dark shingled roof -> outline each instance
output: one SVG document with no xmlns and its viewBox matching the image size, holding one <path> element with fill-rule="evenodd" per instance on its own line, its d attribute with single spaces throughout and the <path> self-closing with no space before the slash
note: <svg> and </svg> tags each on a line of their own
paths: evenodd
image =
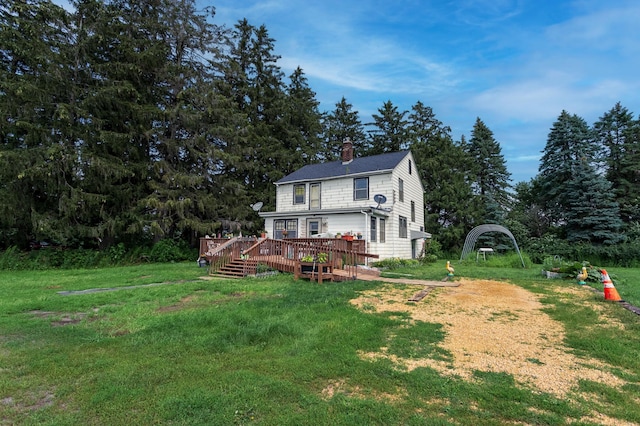
<svg viewBox="0 0 640 426">
<path fill-rule="evenodd" d="M 277 181 L 276 184 L 288 183 L 298 181 L 316 180 L 367 173 L 390 170 L 394 169 L 409 153 L 409 151 L 400 151 L 398 152 L 388 153 L 366 157 L 354 158 L 352 162 L 343 165 L 341 160 L 325 163 L 307 165 L 288 175 Z"/>
</svg>

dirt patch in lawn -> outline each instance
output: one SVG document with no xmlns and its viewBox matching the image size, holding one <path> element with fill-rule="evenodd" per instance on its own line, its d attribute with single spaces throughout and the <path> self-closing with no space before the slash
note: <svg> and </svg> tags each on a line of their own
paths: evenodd
<svg viewBox="0 0 640 426">
<path fill-rule="evenodd" d="M 554 320 L 542 311 L 543 306 L 536 295 L 515 285 L 495 281 L 461 279 L 459 287 L 436 288 L 423 301 L 416 303 L 408 302 L 415 292 L 415 288 L 399 288 L 391 286 L 363 293 L 351 302 L 366 312 L 409 312 L 413 320 L 442 324 L 446 335 L 440 346 L 452 355 L 452 359 L 447 361 L 428 359 L 403 359 L 387 353 L 385 347 L 377 352 L 361 353 L 361 357 L 368 359 L 387 358 L 410 371 L 419 367 L 431 367 L 444 375 L 461 377 L 466 380 L 473 380 L 475 371 L 510 373 L 520 385 L 561 397 L 565 397 L 577 388 L 579 380 L 589 380 L 618 388 L 626 382 L 608 372 L 608 366 L 596 360 L 577 358 L 563 343 L 565 333 L 562 324 Z"/>
<path fill-rule="evenodd" d="M 51 319 L 51 326 L 56 327 L 71 325 L 79 323 L 84 319 L 88 317 L 90 314 L 83 312 L 69 313 L 35 310 L 28 312 L 31 314 L 39 318 Z M 94 309 L 93 312 L 94 313 L 98 312 L 98 309 Z"/>
</svg>

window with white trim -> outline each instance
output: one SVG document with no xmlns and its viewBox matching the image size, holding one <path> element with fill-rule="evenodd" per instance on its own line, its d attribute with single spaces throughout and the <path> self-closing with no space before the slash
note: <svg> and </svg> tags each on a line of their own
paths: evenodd
<svg viewBox="0 0 640 426">
<path fill-rule="evenodd" d="M 294 196 L 294 204 L 303 204 L 305 203 L 306 195 L 306 185 L 304 184 L 297 184 L 293 186 Z"/>
<path fill-rule="evenodd" d="M 309 209 L 313 210 L 317 210 L 321 208 L 321 202 L 320 198 L 321 190 L 320 183 L 314 183 L 309 185 Z"/>
<path fill-rule="evenodd" d="M 407 238 L 407 231 L 408 227 L 407 218 L 403 216 L 399 216 L 399 237 L 402 238 Z"/>
<path fill-rule="evenodd" d="M 370 241 L 375 242 L 377 239 L 377 219 L 375 216 L 371 216 L 370 225 Z"/>
<path fill-rule="evenodd" d="M 369 178 L 355 178 L 353 181 L 354 200 L 369 200 Z"/>
</svg>

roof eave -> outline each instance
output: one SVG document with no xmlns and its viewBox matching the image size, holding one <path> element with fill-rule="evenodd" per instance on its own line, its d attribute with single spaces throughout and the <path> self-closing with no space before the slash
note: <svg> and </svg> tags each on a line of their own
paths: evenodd
<svg viewBox="0 0 640 426">
<path fill-rule="evenodd" d="M 394 169 L 386 169 L 384 170 L 379 170 L 357 173 L 351 173 L 343 175 L 322 177 L 316 178 L 309 178 L 292 180 L 284 181 L 285 182 L 279 181 L 273 182 L 277 186 L 288 184 L 302 183 L 324 181 L 340 179 L 347 178 L 352 178 L 364 176 L 368 176 L 384 174 L 392 173 Z"/>
</svg>

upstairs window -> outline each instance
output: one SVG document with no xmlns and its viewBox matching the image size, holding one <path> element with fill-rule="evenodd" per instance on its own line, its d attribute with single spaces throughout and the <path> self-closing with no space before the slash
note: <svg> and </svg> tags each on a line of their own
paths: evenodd
<svg viewBox="0 0 640 426">
<path fill-rule="evenodd" d="M 320 201 L 321 190 L 320 183 L 314 183 L 310 185 L 309 208 L 312 210 L 317 210 L 321 208 L 321 199 Z"/>
<path fill-rule="evenodd" d="M 353 182 L 354 188 L 354 200 L 369 200 L 369 178 L 355 178 Z"/>
<path fill-rule="evenodd" d="M 399 216 L 399 237 L 402 238 L 407 238 L 407 228 L 408 230 L 407 218 L 402 216 Z"/>
<path fill-rule="evenodd" d="M 411 222 L 415 222 L 415 202 L 413 201 L 411 201 Z"/>
<path fill-rule="evenodd" d="M 306 195 L 306 185 L 304 184 L 296 184 L 298 185 L 294 185 L 294 204 L 303 204 L 305 203 Z"/>
<path fill-rule="evenodd" d="M 404 202 L 404 181 L 401 179 L 399 179 L 399 200 L 400 202 Z"/>
<path fill-rule="evenodd" d="M 409 160 L 408 165 L 408 172 L 410 176 L 412 173 L 412 162 L 413 161 Z"/>
</svg>

